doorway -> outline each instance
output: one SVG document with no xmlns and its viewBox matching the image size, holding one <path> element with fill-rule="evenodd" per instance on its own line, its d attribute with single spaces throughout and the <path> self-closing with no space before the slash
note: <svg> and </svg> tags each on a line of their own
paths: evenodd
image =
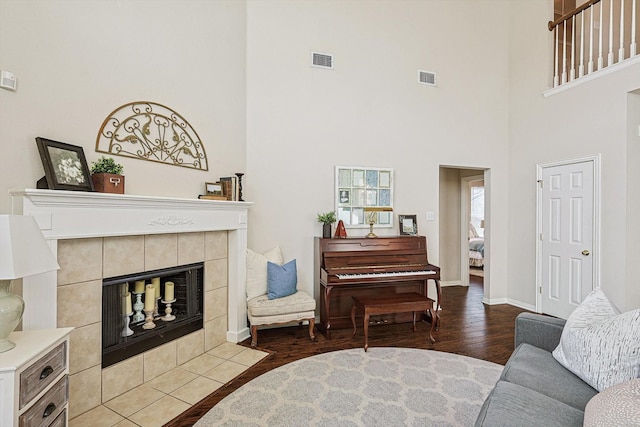
<svg viewBox="0 0 640 427">
<path fill-rule="evenodd" d="M 485 198 L 484 175 L 473 175 L 460 178 L 461 207 L 460 222 L 461 238 L 460 251 L 461 265 L 461 277 L 465 286 L 469 284 L 470 275 L 484 277 L 485 252 L 484 243 L 486 225 L 485 216 Z"/>
<path fill-rule="evenodd" d="M 441 268 L 442 286 L 451 286 L 456 285 L 469 286 L 470 282 L 469 267 L 469 224 L 471 216 L 471 192 L 469 182 L 479 183 L 484 182 L 482 195 L 477 199 L 484 202 L 481 209 L 483 213 L 474 219 L 478 226 L 480 233 L 489 238 L 490 170 L 449 166 L 440 166 L 439 199 L 439 263 Z M 485 278 L 474 276 L 477 281 L 483 280 L 485 293 L 489 288 L 489 261 L 488 254 L 486 250 L 483 262 L 485 267 L 480 271 Z"/>
</svg>

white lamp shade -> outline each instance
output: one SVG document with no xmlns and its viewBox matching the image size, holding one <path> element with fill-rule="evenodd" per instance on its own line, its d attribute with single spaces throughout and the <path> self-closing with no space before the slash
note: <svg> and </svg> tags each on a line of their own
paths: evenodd
<svg viewBox="0 0 640 427">
<path fill-rule="evenodd" d="M 0 280 L 9 280 L 56 270 L 60 268 L 33 216 L 7 215 L 0 215 Z"/>
</svg>

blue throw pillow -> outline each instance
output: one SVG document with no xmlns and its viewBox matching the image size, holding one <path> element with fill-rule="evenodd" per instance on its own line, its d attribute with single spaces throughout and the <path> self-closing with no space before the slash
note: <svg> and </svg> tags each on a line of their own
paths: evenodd
<svg viewBox="0 0 640 427">
<path fill-rule="evenodd" d="M 296 293 L 297 289 L 297 271 L 296 260 L 294 259 L 286 264 L 280 265 L 270 262 L 267 263 L 267 295 L 269 300 L 284 297 Z"/>
</svg>

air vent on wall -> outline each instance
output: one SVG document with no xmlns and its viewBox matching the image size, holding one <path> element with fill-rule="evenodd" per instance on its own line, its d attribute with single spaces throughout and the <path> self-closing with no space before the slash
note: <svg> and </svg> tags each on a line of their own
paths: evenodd
<svg viewBox="0 0 640 427">
<path fill-rule="evenodd" d="M 418 78 L 419 83 L 428 85 L 432 86 L 436 86 L 436 73 L 432 72 L 419 70 L 419 80 Z"/>
<path fill-rule="evenodd" d="M 312 66 L 333 69 L 333 55 L 327 54 L 316 52 L 312 52 Z"/>
</svg>

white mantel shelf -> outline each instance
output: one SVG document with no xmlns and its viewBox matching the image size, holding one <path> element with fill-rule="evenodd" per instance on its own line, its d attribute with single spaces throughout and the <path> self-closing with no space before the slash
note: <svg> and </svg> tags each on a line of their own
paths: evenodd
<svg viewBox="0 0 640 427">
<path fill-rule="evenodd" d="M 253 204 L 249 202 L 239 202 L 116 194 L 91 192 L 25 189 L 27 190 L 10 190 L 13 214 L 34 215 L 46 239 L 63 239 L 184 232 L 229 230 L 247 227 L 247 209 Z"/>
<path fill-rule="evenodd" d="M 248 213 L 251 202 L 240 202 L 116 194 L 91 192 L 31 189 L 8 191 L 12 197 L 12 213 L 18 215 L 30 215 L 34 217 L 53 252 L 57 256 L 57 241 L 65 239 L 215 231 L 228 231 L 228 325 L 227 340 L 237 342 L 249 337 L 249 332 L 246 323 L 246 300 L 245 281 Z M 23 330 L 43 329 L 55 327 L 57 322 L 57 306 L 51 303 L 57 301 L 57 276 L 56 271 L 23 278 L 23 296 L 26 302 L 23 323 Z"/>
</svg>

